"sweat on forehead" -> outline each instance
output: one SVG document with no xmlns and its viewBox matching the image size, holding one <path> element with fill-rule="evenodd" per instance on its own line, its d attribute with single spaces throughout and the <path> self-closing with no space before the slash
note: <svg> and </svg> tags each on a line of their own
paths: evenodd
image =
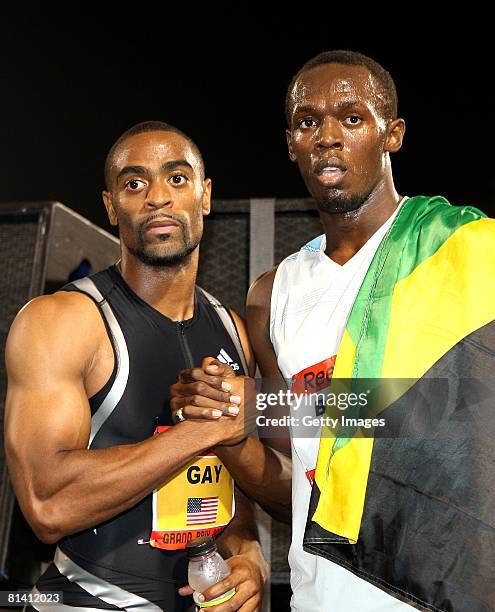
<svg viewBox="0 0 495 612">
<path fill-rule="evenodd" d="M 288 99 L 288 110 L 291 115 L 299 106 L 304 105 L 319 98 L 334 98 L 338 100 L 347 99 L 366 104 L 370 104 L 383 114 L 387 103 L 387 96 L 378 80 L 366 67 L 332 64 L 323 64 L 302 73 L 294 83 Z"/>
<path fill-rule="evenodd" d="M 392 76 L 386 69 L 373 59 L 359 52 L 348 50 L 328 50 L 320 53 L 307 61 L 292 78 L 286 93 L 285 107 L 287 123 L 291 126 L 291 117 L 293 112 L 294 96 L 299 96 L 297 88 L 314 69 L 326 67 L 340 72 L 340 77 L 349 77 L 360 73 L 372 83 L 376 85 L 375 90 L 376 109 L 386 121 L 397 118 L 398 103 L 396 87 Z"/>
<path fill-rule="evenodd" d="M 123 165 L 141 163 L 142 159 L 142 165 L 159 163 L 172 159 L 186 159 L 191 166 L 198 167 L 198 162 L 197 157 L 193 151 L 188 141 L 175 134 L 167 134 L 160 132 L 135 135 L 122 142 L 115 150 L 112 157 L 111 165 L 113 169 L 117 169 Z"/>
</svg>

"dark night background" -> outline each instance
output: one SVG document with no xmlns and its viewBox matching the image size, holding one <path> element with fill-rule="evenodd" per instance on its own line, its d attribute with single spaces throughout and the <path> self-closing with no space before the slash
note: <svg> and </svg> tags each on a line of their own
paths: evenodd
<svg viewBox="0 0 495 612">
<path fill-rule="evenodd" d="M 473 204 L 488 213 L 494 212 L 495 181 L 491 155 L 495 131 L 493 106 L 491 38 L 482 33 L 483 17 L 475 14 L 473 24 L 463 15 L 463 23 L 431 24 L 431 15 L 415 5 L 415 14 L 386 20 L 380 12 L 374 21 L 354 6 L 340 4 L 323 11 L 319 5 L 287 7 L 280 13 L 270 5 L 255 15 L 246 4 L 216 12 L 199 11 L 191 4 L 141 3 L 108 5 L 102 2 L 100 7 L 79 3 L 65 5 L 71 14 L 53 6 L 19 4 L 2 12 L 0 51 L 1 120 L 0 201 L 56 199 L 109 230 L 101 198 L 103 158 L 113 141 L 132 124 L 147 119 L 165 120 L 180 127 L 196 141 L 204 155 L 216 198 L 286 197 L 307 195 L 296 167 L 287 160 L 283 104 L 287 84 L 302 63 L 320 51 L 335 48 L 355 49 L 370 55 L 390 70 L 398 88 L 400 113 L 408 122 L 403 150 L 393 158 L 396 186 L 401 194 L 443 194 L 454 204 Z M 412 17 L 420 17 L 412 28 Z"/>
</svg>

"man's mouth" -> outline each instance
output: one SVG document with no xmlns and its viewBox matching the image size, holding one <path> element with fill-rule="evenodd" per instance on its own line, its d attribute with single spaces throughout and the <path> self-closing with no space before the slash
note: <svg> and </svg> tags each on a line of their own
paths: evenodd
<svg viewBox="0 0 495 612">
<path fill-rule="evenodd" d="M 331 159 L 333 160 L 321 161 L 315 165 L 315 173 L 319 182 L 323 185 L 329 187 L 337 185 L 343 178 L 347 171 L 347 169 L 341 161 L 337 159 Z"/>
<path fill-rule="evenodd" d="M 165 219 L 156 220 L 146 225 L 145 231 L 150 233 L 157 234 L 171 233 L 175 229 L 179 227 L 177 223 L 173 220 L 169 218 Z"/>
</svg>

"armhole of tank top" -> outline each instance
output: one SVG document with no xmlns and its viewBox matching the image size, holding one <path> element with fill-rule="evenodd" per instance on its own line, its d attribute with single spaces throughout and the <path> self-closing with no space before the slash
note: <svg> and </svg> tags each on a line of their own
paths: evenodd
<svg viewBox="0 0 495 612">
<path fill-rule="evenodd" d="M 245 376 L 249 376 L 249 370 L 245 352 L 242 343 L 238 328 L 236 324 L 235 320 L 231 313 L 229 308 L 224 306 L 220 303 L 220 308 L 222 308 L 228 316 L 232 324 L 233 330 L 236 335 L 239 346 L 241 350 L 241 354 L 239 356 L 241 360 Z M 221 323 L 225 326 L 223 322 L 218 314 L 215 309 L 215 311 Z M 231 338 L 236 349 L 238 353 L 239 352 L 236 346 L 233 338 Z M 227 333 L 231 336 L 228 329 L 226 329 Z"/>
<path fill-rule="evenodd" d="M 238 328 L 234 318 L 229 307 L 222 306 L 229 317 L 231 321 L 236 334 L 238 339 L 242 347 L 242 345 Z"/>
<path fill-rule="evenodd" d="M 246 357 L 237 326 L 229 308 L 225 307 L 219 300 L 200 287 L 198 287 L 202 295 L 206 300 L 209 306 L 211 306 L 216 316 L 221 324 L 227 332 L 237 352 L 241 351 L 239 355 L 245 376 L 249 376 L 249 370 Z M 227 328 L 218 311 L 220 308 L 225 312 L 232 324 L 233 330 L 237 338 L 233 338 L 231 332 Z M 236 345 L 236 339 L 239 346 L 239 349 Z"/>
<path fill-rule="evenodd" d="M 222 306 L 232 322 L 233 328 L 237 337 L 237 339 L 242 350 L 243 354 L 244 361 L 247 363 L 246 357 L 239 332 L 237 325 L 233 316 L 229 308 L 224 306 Z M 247 372 L 244 373 L 247 377 L 250 374 Z"/>
<path fill-rule="evenodd" d="M 88 397 L 88 401 L 91 404 L 96 402 L 100 395 L 102 399 L 107 395 L 108 390 L 112 386 L 115 379 L 118 367 L 118 355 L 110 328 L 107 320 L 99 304 L 95 298 L 88 293 L 77 288 L 69 289 L 67 291 L 76 292 L 89 298 L 93 302 L 99 313 L 103 321 L 108 339 L 109 339 L 112 349 L 114 362 L 112 371 L 107 381 L 90 397 Z M 91 406 L 92 415 L 97 410 L 98 406 L 93 407 Z"/>
</svg>

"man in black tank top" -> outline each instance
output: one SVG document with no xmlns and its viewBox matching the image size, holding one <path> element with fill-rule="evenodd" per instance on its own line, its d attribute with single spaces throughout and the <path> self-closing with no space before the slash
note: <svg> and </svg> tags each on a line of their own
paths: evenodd
<svg viewBox="0 0 495 612">
<path fill-rule="evenodd" d="M 148 122 L 132 127 L 117 140 L 106 157 L 104 200 L 111 224 L 119 226 L 122 260 L 95 275 L 69 283 L 53 295 L 36 297 L 21 309 L 12 325 L 6 347 L 8 390 L 6 406 L 6 449 L 14 489 L 25 516 L 41 541 L 58 544 L 53 562 L 39 580 L 33 592 L 33 609 L 46 610 L 40 593 L 63 591 L 64 604 L 51 610 L 191 610 L 190 589 L 177 590 L 187 584 L 185 543 L 197 535 L 215 535 L 221 553 L 229 558 L 232 572 L 227 586 L 237 588 L 228 609 L 259 610 L 265 565 L 260 551 L 250 502 L 237 490 L 235 505 L 233 481 L 218 457 L 209 450 L 219 445 L 234 445 L 245 438 L 244 409 L 237 392 L 242 378 L 218 384 L 219 410 L 210 421 L 173 421 L 169 405 L 170 389 L 181 370 L 206 367 L 206 358 L 225 355 L 238 375 L 252 376 L 254 364 L 241 319 L 195 285 L 203 218 L 210 210 L 211 180 L 205 179 L 202 156 L 190 138 L 168 124 Z M 215 365 L 208 374 L 215 381 Z"/>
</svg>

